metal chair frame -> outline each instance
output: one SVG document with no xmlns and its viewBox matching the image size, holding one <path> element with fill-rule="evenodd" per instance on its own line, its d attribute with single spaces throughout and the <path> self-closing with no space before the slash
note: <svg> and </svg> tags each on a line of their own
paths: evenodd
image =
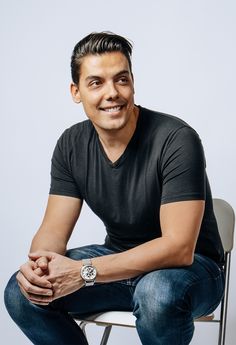
<svg viewBox="0 0 236 345">
<path fill-rule="evenodd" d="M 213 199 L 214 210 L 225 254 L 224 272 L 225 274 L 225 283 L 224 296 L 220 305 L 220 318 L 216 319 L 213 314 L 194 320 L 197 322 L 215 322 L 219 323 L 218 345 L 225 345 L 226 326 L 229 289 L 230 268 L 231 262 L 231 252 L 233 248 L 233 242 L 235 218 L 234 211 L 232 207 L 225 201 L 221 199 Z M 79 324 L 85 335 L 86 335 L 85 330 L 86 325 L 90 323 L 94 323 L 97 325 L 105 327 L 100 345 L 107 345 L 111 330 L 113 326 L 131 327 L 135 328 L 135 318 L 131 312 L 127 311 L 110 311 L 90 316 L 82 320 L 74 316 L 74 318 Z"/>
</svg>

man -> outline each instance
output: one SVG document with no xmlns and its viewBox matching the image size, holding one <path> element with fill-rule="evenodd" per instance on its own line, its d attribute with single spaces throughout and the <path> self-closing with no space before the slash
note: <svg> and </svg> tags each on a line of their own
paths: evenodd
<svg viewBox="0 0 236 345">
<path fill-rule="evenodd" d="M 149 110 L 134 104 L 134 84 L 131 62 L 132 45 L 125 38 L 111 33 L 102 33 L 89 34 L 74 47 L 71 63 L 72 76 L 71 93 L 75 103 L 82 102 L 88 120 L 77 124 L 66 130 L 58 141 L 52 158 L 51 185 L 48 203 L 43 221 L 32 242 L 29 259 L 11 279 L 5 291 L 5 304 L 12 318 L 32 342 L 37 345 L 88 344 L 83 334 L 71 316 L 71 312 L 82 315 L 108 310 L 132 310 L 137 319 L 137 330 L 142 344 L 147 345 L 189 344 L 193 334 L 193 319 L 207 314 L 216 308 L 222 297 L 224 282 L 222 270 L 223 252 L 213 211 L 211 193 L 206 175 L 204 154 L 198 134 L 188 125 L 178 118 Z M 80 213 L 84 199 L 105 224 L 107 233 L 104 245 L 91 245 L 66 251 L 66 246 Z"/>
</svg>

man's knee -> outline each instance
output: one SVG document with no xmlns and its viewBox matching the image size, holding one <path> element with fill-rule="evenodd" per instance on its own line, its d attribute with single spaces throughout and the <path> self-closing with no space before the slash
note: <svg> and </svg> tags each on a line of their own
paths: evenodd
<svg viewBox="0 0 236 345">
<path fill-rule="evenodd" d="M 29 303 L 25 297 L 23 295 L 20 290 L 16 279 L 16 274 L 18 273 L 15 273 L 10 279 L 5 289 L 4 294 L 4 300 L 6 308 L 9 314 L 16 322 L 23 316 L 24 310 L 24 305 Z"/>
<path fill-rule="evenodd" d="M 137 284 L 133 298 L 134 307 L 133 312 L 137 319 L 136 324 L 137 330 L 143 343 L 148 344 L 168 344 L 173 344 L 175 339 L 180 344 L 189 344 L 193 334 L 194 327 L 190 309 L 190 305 L 186 296 L 186 283 L 181 272 L 176 269 L 164 269 L 151 272 L 145 275 Z"/>
</svg>

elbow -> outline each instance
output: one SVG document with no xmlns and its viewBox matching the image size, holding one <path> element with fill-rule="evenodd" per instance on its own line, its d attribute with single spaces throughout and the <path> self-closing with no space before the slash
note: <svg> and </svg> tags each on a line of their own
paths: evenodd
<svg viewBox="0 0 236 345">
<path fill-rule="evenodd" d="M 181 266 L 190 266 L 192 265 L 194 260 L 194 256 L 192 255 L 187 255 L 182 259 Z"/>
<path fill-rule="evenodd" d="M 194 258 L 194 250 L 188 247 L 184 247 L 186 248 L 181 248 L 177 255 L 178 259 L 177 260 L 177 265 L 180 266 L 189 266 L 193 264 Z"/>
</svg>

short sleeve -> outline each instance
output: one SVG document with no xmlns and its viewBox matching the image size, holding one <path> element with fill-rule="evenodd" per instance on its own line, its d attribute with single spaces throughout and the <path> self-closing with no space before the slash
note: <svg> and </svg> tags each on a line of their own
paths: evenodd
<svg viewBox="0 0 236 345">
<path fill-rule="evenodd" d="M 170 202 L 192 200 L 205 200 L 206 186 L 205 157 L 201 141 L 197 133 L 192 128 L 185 126 L 187 127 L 182 127 L 170 135 L 164 147 L 161 158 L 162 195 L 161 200 L 162 204 Z"/>
<path fill-rule="evenodd" d="M 74 197 L 82 199 L 81 194 L 77 185 L 74 180 L 72 170 L 70 166 L 71 149 L 69 144 L 65 137 L 65 132 L 59 139 L 54 150 L 51 162 L 51 184 L 49 194 L 68 196 Z"/>
</svg>

